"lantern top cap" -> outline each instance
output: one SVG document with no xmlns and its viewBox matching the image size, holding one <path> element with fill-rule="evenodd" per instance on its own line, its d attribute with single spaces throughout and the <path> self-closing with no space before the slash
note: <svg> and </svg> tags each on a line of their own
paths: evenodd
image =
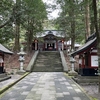
<svg viewBox="0 0 100 100">
<path fill-rule="evenodd" d="M 22 53 L 23 49 L 23 48 L 21 48 L 20 50 Z"/>
<path fill-rule="evenodd" d="M 21 55 L 25 55 L 26 54 L 23 50 L 23 48 L 21 48 L 19 53 L 16 54 Z"/>
</svg>

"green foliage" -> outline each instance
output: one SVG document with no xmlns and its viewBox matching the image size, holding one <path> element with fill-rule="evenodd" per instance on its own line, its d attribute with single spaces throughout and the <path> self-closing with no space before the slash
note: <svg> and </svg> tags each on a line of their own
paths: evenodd
<svg viewBox="0 0 100 100">
<path fill-rule="evenodd" d="M 75 34 L 74 32 L 76 39 L 77 42 L 81 42 L 83 40 L 84 42 L 85 36 L 85 29 L 84 14 L 84 9 L 85 11 L 84 6 L 85 5 L 83 1 L 78 0 L 74 1 L 74 4 L 73 2 L 69 0 L 65 0 L 61 1 L 62 0 L 57 0 L 57 3 L 60 3 L 62 11 L 60 14 L 60 17 L 55 20 L 56 26 L 56 27 L 64 29 L 66 31 L 66 35 L 68 39 L 69 38 L 72 36 L 71 31 L 71 23 L 74 19 L 75 23 Z"/>
<path fill-rule="evenodd" d="M 8 21 L 11 16 L 12 12 L 13 2 L 14 4 L 13 0 L 7 0 L 9 1 L 3 0 L 1 0 L 0 3 L 0 25 L 1 25 L 7 21 Z M 13 38 L 13 31 L 12 22 L 8 23 L 5 27 L 1 28 L 0 29 L 0 43 L 5 44 L 9 43 L 9 40 L 10 42 Z"/>
<path fill-rule="evenodd" d="M 9 41 L 13 39 L 14 36 L 13 35 L 12 27 L 9 25 L 7 25 L 7 26 L 1 29 L 0 30 L 0 43 L 6 43 L 4 42 L 9 43 Z"/>
<path fill-rule="evenodd" d="M 12 12 L 13 0 L 7 0 L 9 1 L 4 0 L 0 0 L 0 24 L 1 24 L 7 20 L 8 20 L 11 15 Z"/>
<path fill-rule="evenodd" d="M 47 15 L 45 5 L 42 1 L 43 0 L 16 0 L 16 2 L 13 1 L 15 0 L 11 0 L 5 1 L 7 0 L 1 0 L 0 3 L 0 26 L 4 25 L 2 26 L 4 27 L 0 27 L 0 37 L 3 37 L 0 40 L 1 43 L 7 43 L 9 41 L 14 40 L 15 36 L 15 34 L 14 23 L 16 26 L 16 23 L 21 26 L 20 35 L 22 39 L 23 37 L 25 38 L 26 34 L 25 36 L 26 31 L 30 31 L 30 29 L 33 35 L 37 33 L 39 31 L 43 30 L 42 22 L 47 18 L 46 15 Z M 24 30 L 24 33 L 25 34 L 21 35 L 23 32 L 21 30 Z"/>
</svg>

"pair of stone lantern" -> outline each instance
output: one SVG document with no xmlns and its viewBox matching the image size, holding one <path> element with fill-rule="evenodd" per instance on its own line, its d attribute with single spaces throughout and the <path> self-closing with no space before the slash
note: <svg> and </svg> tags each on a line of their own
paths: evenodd
<svg viewBox="0 0 100 100">
<path fill-rule="evenodd" d="M 25 61 L 24 55 L 26 54 L 23 50 L 23 49 L 22 47 L 19 53 L 16 53 L 19 55 L 19 59 L 18 59 L 20 63 L 20 68 L 19 72 L 25 72 L 24 68 L 23 70 L 24 59 Z"/>
</svg>

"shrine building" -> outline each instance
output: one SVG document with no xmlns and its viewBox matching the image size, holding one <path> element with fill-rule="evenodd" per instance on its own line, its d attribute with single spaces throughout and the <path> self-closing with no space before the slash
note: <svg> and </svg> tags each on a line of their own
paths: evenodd
<svg viewBox="0 0 100 100">
<path fill-rule="evenodd" d="M 77 55 L 79 55 L 79 74 L 83 75 L 84 76 L 93 76 L 97 75 L 98 66 L 98 62 L 97 47 L 97 39 L 95 34 L 92 34 L 86 41 L 86 43 L 76 51 L 75 51 L 72 53 L 71 54 L 73 57 Z"/>
<path fill-rule="evenodd" d="M 49 51 L 64 50 L 66 49 L 66 45 L 64 45 L 65 38 L 64 35 L 64 31 L 62 30 L 51 30 L 53 31 L 49 30 L 45 30 L 44 32 L 35 38 L 32 44 L 32 50 L 40 50 Z"/>
<path fill-rule="evenodd" d="M 5 72 L 4 59 L 4 55 L 7 54 L 12 55 L 14 53 L 12 52 L 6 48 L 1 44 L 0 45 L 0 74 Z"/>
</svg>

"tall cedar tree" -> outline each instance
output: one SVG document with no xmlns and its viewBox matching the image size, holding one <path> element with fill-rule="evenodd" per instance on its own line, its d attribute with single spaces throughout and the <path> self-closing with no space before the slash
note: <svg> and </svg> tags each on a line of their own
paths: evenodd
<svg viewBox="0 0 100 100">
<path fill-rule="evenodd" d="M 94 14 L 94 23 L 96 32 L 97 40 L 97 46 L 98 60 L 98 73 L 100 74 L 100 33 L 98 27 L 98 23 L 97 18 L 98 20 L 97 15 L 97 0 L 93 0 L 93 4 Z M 99 94 L 100 92 L 100 75 L 99 76 Z"/>
</svg>

